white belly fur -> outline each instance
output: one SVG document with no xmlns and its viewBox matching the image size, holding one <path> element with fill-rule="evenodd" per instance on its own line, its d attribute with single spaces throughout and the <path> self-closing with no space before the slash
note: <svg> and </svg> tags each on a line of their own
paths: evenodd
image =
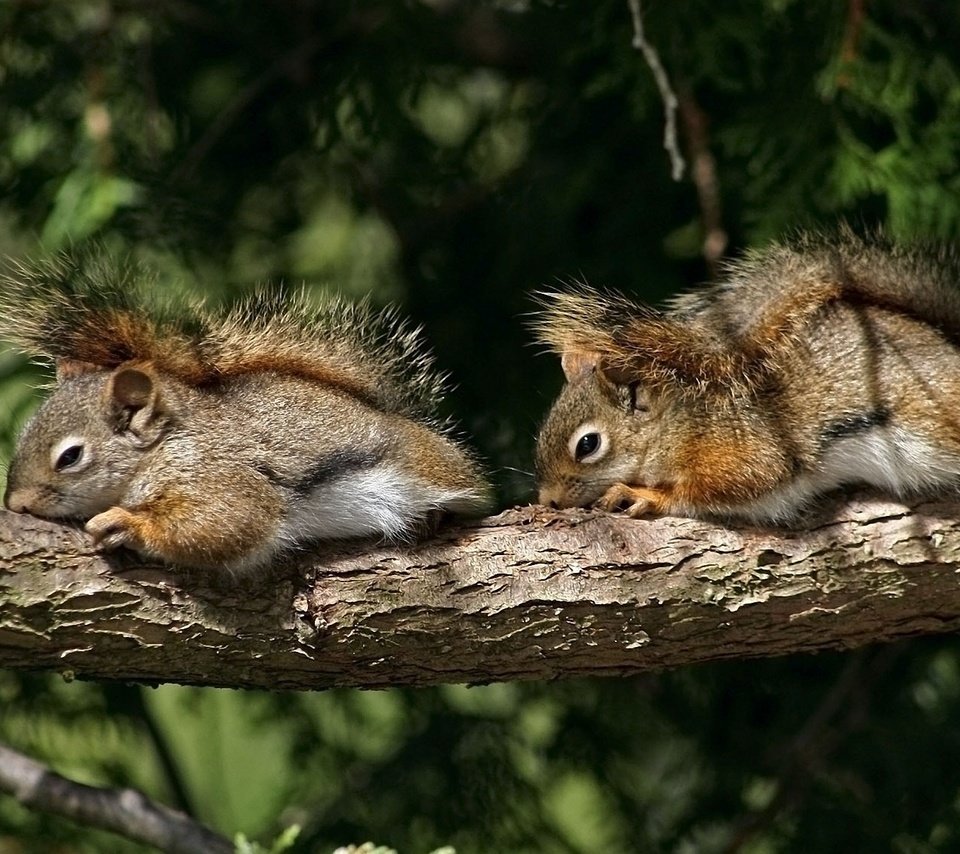
<svg viewBox="0 0 960 854">
<path fill-rule="evenodd" d="M 403 538 L 432 511 L 447 509 L 460 509 L 478 498 L 471 490 L 446 490 L 412 476 L 391 464 L 382 464 L 321 485 L 308 495 L 292 502 L 278 533 L 279 540 L 289 543 L 325 539 L 336 539 L 379 535 L 386 539 Z"/>
<path fill-rule="evenodd" d="M 897 497 L 906 497 L 917 492 L 954 487 L 960 484 L 960 455 L 947 452 L 903 428 L 886 426 L 874 428 L 859 434 L 831 442 L 816 471 L 807 473 L 766 495 L 728 511 L 732 515 L 758 521 L 786 521 L 795 516 L 815 497 L 845 484 L 864 484 L 876 486 Z"/>
<path fill-rule="evenodd" d="M 432 511 L 445 509 L 462 511 L 471 509 L 481 497 L 469 490 L 445 490 L 413 477 L 389 464 L 382 464 L 321 485 L 307 496 L 297 498 L 290 503 L 285 517 L 271 541 L 229 568 L 240 572 L 268 563 L 277 553 L 308 544 L 314 541 L 378 536 L 386 540 L 404 539 Z"/>
</svg>

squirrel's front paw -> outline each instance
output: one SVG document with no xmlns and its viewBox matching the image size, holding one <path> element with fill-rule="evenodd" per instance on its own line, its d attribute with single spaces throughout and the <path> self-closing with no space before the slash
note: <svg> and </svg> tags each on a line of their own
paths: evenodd
<svg viewBox="0 0 960 854">
<path fill-rule="evenodd" d="M 597 508 L 609 512 L 617 510 L 622 510 L 632 518 L 638 518 L 646 515 L 662 513 L 665 495 L 658 490 L 642 487 L 632 487 L 623 483 L 616 483 L 607 490 L 604 494 L 595 504 Z"/>
<path fill-rule="evenodd" d="M 142 547 L 142 540 L 137 532 L 136 517 L 132 512 L 120 507 L 114 507 L 93 517 L 85 524 L 85 529 L 93 538 L 95 546 L 103 550 L 110 550 L 124 546 L 129 548 L 136 549 Z"/>
</svg>

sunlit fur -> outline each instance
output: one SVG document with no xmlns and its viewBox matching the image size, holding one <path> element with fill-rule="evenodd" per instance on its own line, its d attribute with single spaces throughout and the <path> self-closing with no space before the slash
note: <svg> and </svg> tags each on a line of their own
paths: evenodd
<svg viewBox="0 0 960 854">
<path fill-rule="evenodd" d="M 594 371 L 570 378 L 546 418 L 536 447 L 540 498 L 561 507 L 615 501 L 637 516 L 649 510 L 695 516 L 739 517 L 762 523 L 793 520 L 821 494 L 844 484 L 865 483 L 902 497 L 953 489 L 960 483 L 960 423 L 955 413 L 960 394 L 960 266 L 955 251 L 937 247 L 896 247 L 880 236 L 861 238 L 844 228 L 828 236 L 804 235 L 730 263 L 722 283 L 675 299 L 663 313 L 632 303 L 624 297 L 579 286 L 563 293 L 542 295 L 543 308 L 534 325 L 539 338 L 573 365 L 596 365 Z M 611 436 L 611 451 L 596 465 L 576 464 L 567 446 L 578 427 L 592 419 Z M 648 403 L 634 411 L 624 404 L 626 387 Z"/>
<path fill-rule="evenodd" d="M 489 507 L 489 488 L 476 460 L 436 412 L 445 387 L 419 334 L 393 313 L 329 298 L 314 302 L 304 294 L 260 293 L 232 309 L 214 311 L 191 303 L 156 303 L 141 271 L 81 254 L 10 271 L 0 294 L 0 332 L 31 353 L 55 359 L 59 379 L 55 389 L 23 431 L 9 469 L 5 503 L 8 508 L 45 517 L 79 519 L 104 547 L 124 546 L 177 565 L 251 570 L 314 541 L 358 536 L 411 540 L 444 513 L 480 514 Z M 57 454 L 77 438 L 85 447 L 82 463 L 57 470 Z"/>
</svg>

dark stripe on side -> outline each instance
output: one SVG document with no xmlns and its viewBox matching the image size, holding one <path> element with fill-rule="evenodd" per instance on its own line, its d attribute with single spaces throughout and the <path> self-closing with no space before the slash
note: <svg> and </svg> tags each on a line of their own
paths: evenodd
<svg viewBox="0 0 960 854">
<path fill-rule="evenodd" d="M 315 489 L 329 482 L 376 466 L 383 458 L 383 452 L 339 451 L 322 457 L 297 478 L 283 478 L 273 468 L 266 464 L 256 466 L 257 470 L 273 483 L 290 490 L 300 496 L 307 496 Z"/>
<path fill-rule="evenodd" d="M 831 440 L 851 437 L 875 427 L 881 427 L 886 425 L 890 422 L 891 416 L 890 410 L 883 405 L 871 411 L 841 418 L 827 424 L 820 435 L 823 440 Z"/>
</svg>

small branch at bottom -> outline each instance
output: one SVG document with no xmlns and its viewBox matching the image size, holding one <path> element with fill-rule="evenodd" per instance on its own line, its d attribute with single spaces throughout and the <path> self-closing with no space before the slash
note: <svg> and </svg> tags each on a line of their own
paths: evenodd
<svg viewBox="0 0 960 854">
<path fill-rule="evenodd" d="M 233 854 L 234 846 L 230 841 L 177 811 L 153 802 L 141 793 L 131 789 L 102 789 L 77 783 L 61 776 L 40 763 L 4 745 L 0 745 L 0 791 L 7 792 L 25 807 L 60 815 L 86 825 L 110 831 L 132 840 L 150 845 L 170 854 Z"/>
</svg>

